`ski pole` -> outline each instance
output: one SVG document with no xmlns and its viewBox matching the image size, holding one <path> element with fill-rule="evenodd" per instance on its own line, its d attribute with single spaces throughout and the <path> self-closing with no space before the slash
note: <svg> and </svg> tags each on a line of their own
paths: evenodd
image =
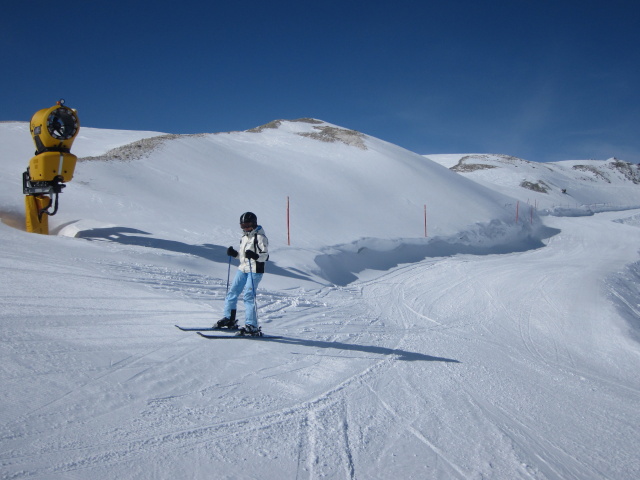
<svg viewBox="0 0 640 480">
<path fill-rule="evenodd" d="M 226 289 L 226 295 L 224 296 L 228 295 L 230 278 L 231 257 L 232 258 L 233 257 L 229 256 L 228 265 L 228 271 Z"/>
<path fill-rule="evenodd" d="M 249 264 L 251 283 L 252 289 L 254 297 L 254 309 L 256 321 L 256 325 L 258 322 L 258 315 L 257 300 L 256 295 L 255 286 L 253 278 L 253 275 L 251 263 L 251 259 L 249 259 L 248 264 Z"/>
</svg>

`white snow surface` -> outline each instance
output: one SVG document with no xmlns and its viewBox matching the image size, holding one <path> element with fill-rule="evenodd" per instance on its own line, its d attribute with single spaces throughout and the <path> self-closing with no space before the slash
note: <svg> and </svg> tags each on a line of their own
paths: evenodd
<svg viewBox="0 0 640 480">
<path fill-rule="evenodd" d="M 575 215 L 579 214 L 586 215 L 596 212 L 627 209 L 634 207 L 640 208 L 638 201 L 638 191 L 640 184 L 640 168 L 636 165 L 614 158 L 605 161 L 593 160 L 571 160 L 543 163 L 534 162 L 506 155 L 486 154 L 441 154 L 425 156 L 430 160 L 447 167 L 478 183 L 500 191 L 514 198 L 524 206 L 530 205 L 543 214 Z"/>
<path fill-rule="evenodd" d="M 21 176 L 34 152 L 27 123 L 1 122 L 0 252 L 0 477 L 4 479 L 392 479 L 640 479 L 640 229 L 640 185 L 614 165 L 621 161 L 535 163 L 498 155 L 474 155 L 499 167 L 457 173 L 448 169 L 469 155 L 421 156 L 375 138 L 318 120 L 277 121 L 254 131 L 182 136 L 82 128 L 71 151 L 82 158 L 61 196 L 59 213 L 50 218 L 50 236 L 25 233 Z M 271 260 L 257 294 L 259 320 L 265 333 L 282 338 L 207 340 L 173 326 L 206 327 L 221 317 L 229 269 L 226 247 L 239 242 L 238 216 L 253 210 L 270 239 Z M 547 194 L 521 187 L 522 180 L 550 185 Z M 290 246 L 287 242 L 286 200 L 290 201 Z M 424 205 L 428 237 L 424 237 Z"/>
</svg>

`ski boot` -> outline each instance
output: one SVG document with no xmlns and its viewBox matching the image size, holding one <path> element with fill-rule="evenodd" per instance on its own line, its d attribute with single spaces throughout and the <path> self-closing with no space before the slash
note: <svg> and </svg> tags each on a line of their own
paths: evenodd
<svg viewBox="0 0 640 480">
<path fill-rule="evenodd" d="M 217 322 L 214 326 L 214 328 L 227 328 L 231 330 L 237 330 L 238 326 L 236 318 L 236 310 L 231 310 L 230 318 L 225 317 Z"/>
<path fill-rule="evenodd" d="M 240 331 L 235 335 L 238 336 L 243 336 L 262 337 L 263 335 L 262 330 L 261 332 L 261 327 L 256 327 L 252 325 L 246 324 L 245 326 L 240 329 Z"/>
</svg>

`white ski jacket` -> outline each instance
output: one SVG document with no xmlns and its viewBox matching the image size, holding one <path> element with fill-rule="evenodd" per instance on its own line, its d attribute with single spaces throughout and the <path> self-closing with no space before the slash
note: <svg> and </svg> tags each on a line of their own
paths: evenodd
<svg viewBox="0 0 640 480">
<path fill-rule="evenodd" d="M 239 269 L 244 273 L 264 273 L 265 263 L 269 259 L 268 248 L 268 239 L 262 227 L 259 224 L 253 231 L 246 233 L 242 236 L 238 253 L 238 257 L 240 262 Z M 258 254 L 260 257 L 256 261 L 246 258 L 245 253 L 247 250 L 251 250 Z"/>
</svg>

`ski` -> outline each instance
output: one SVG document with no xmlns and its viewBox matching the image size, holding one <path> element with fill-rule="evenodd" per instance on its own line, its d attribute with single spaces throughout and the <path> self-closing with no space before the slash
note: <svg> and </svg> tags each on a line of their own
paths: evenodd
<svg viewBox="0 0 640 480">
<path fill-rule="evenodd" d="M 243 336 L 229 335 L 213 335 L 202 333 L 199 330 L 197 333 L 202 337 L 208 339 L 238 339 L 242 338 L 247 339 L 262 339 L 266 340 L 273 339 L 279 339 L 284 337 L 279 336 L 265 335 L 261 336 L 241 335 Z"/>
<path fill-rule="evenodd" d="M 239 329 L 229 329 L 226 327 L 204 327 L 200 328 L 194 327 L 183 327 L 178 325 L 174 325 L 182 331 L 236 331 Z"/>
</svg>

